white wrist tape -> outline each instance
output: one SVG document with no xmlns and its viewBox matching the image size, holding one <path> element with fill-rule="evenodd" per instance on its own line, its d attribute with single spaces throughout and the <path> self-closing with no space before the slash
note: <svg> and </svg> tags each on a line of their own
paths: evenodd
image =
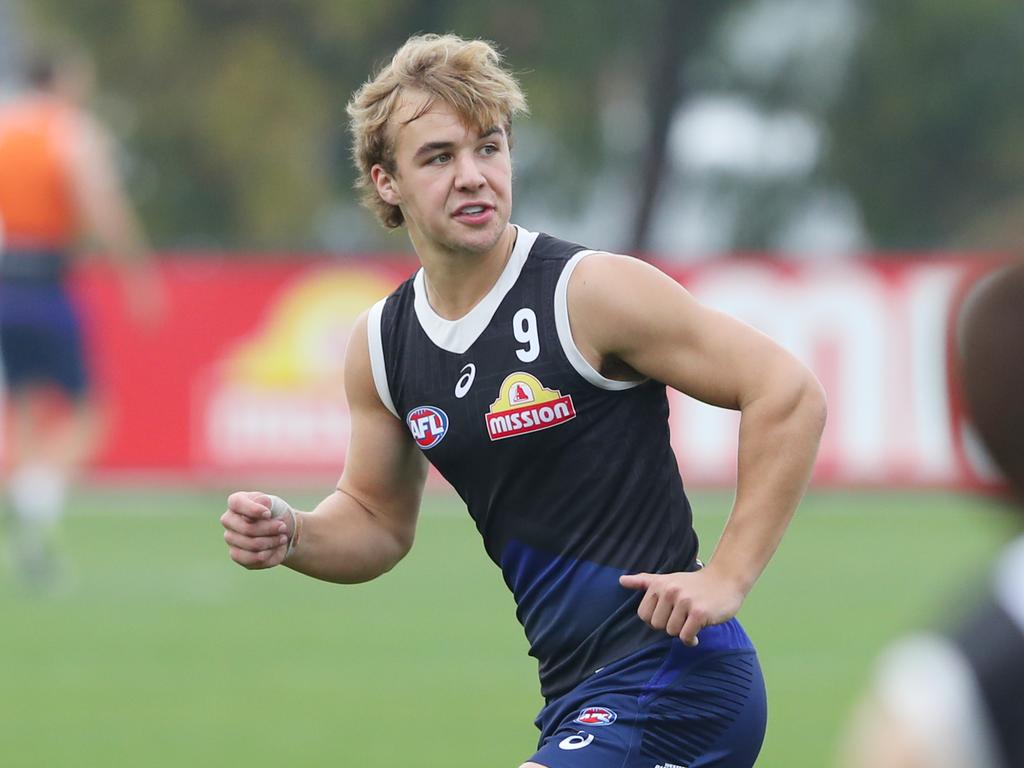
<svg viewBox="0 0 1024 768">
<path fill-rule="evenodd" d="M 271 503 L 270 508 L 272 519 L 278 519 L 284 517 L 286 514 L 291 516 L 292 527 L 288 540 L 288 548 L 285 556 L 286 558 L 293 553 L 297 540 L 298 523 L 295 513 L 288 503 L 281 498 L 275 495 L 268 494 Z"/>
<path fill-rule="evenodd" d="M 283 517 L 287 513 L 291 512 L 291 508 L 289 504 L 281 498 L 275 495 L 268 494 L 271 503 L 270 507 L 271 513 L 271 517 L 275 519 Z"/>
</svg>

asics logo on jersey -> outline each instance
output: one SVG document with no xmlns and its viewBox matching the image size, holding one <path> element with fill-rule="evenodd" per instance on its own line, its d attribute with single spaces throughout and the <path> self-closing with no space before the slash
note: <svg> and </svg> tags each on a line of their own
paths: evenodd
<svg viewBox="0 0 1024 768">
<path fill-rule="evenodd" d="M 688 768 L 685 766 L 679 765 L 671 763 L 662 763 L 655 766 L 655 768 Z"/>
<path fill-rule="evenodd" d="M 501 385 L 498 398 L 492 403 L 485 417 L 489 438 L 495 441 L 557 426 L 573 419 L 576 415 L 571 396 L 562 396 L 560 391 L 546 388 L 536 377 L 524 372 L 509 374 Z"/>
<path fill-rule="evenodd" d="M 460 373 L 462 374 L 456 384 L 455 389 L 455 396 L 459 399 L 463 398 L 469 391 L 472 386 L 475 379 L 476 368 L 474 364 L 470 363 L 465 366 Z"/>
<path fill-rule="evenodd" d="M 412 434 L 418 445 L 425 450 L 436 446 L 443 438 L 447 432 L 448 426 L 448 415 L 440 409 L 432 406 L 419 406 L 408 413 L 406 420 Z"/>
</svg>

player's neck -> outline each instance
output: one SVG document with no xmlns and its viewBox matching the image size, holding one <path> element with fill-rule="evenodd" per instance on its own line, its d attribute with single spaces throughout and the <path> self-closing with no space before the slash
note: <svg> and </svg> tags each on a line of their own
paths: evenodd
<svg viewBox="0 0 1024 768">
<path fill-rule="evenodd" d="M 414 240 L 414 245 L 424 269 L 427 297 L 432 309 L 442 318 L 453 320 L 463 317 L 486 296 L 493 287 L 502 273 L 510 257 L 516 241 L 517 229 L 510 223 L 493 248 L 484 253 L 475 253 L 432 247 L 421 248 Z"/>
</svg>

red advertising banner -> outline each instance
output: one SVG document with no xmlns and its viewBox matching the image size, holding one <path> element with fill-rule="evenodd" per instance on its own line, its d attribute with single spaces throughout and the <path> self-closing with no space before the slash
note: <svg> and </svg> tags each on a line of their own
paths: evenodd
<svg viewBox="0 0 1024 768">
<path fill-rule="evenodd" d="M 144 329 L 128 323 L 114 276 L 95 267 L 81 272 L 75 286 L 88 320 L 88 340 L 109 430 L 96 469 L 186 473 L 200 478 L 262 473 L 337 474 L 343 465 L 349 425 L 341 371 L 350 329 L 360 312 L 388 293 L 413 269 L 367 259 L 339 264 L 323 261 L 252 261 L 169 258 L 163 261 L 162 274 L 167 296 L 166 314 L 157 329 Z"/>
<path fill-rule="evenodd" d="M 88 348 L 107 427 L 95 472 L 154 474 L 194 481 L 236 482 L 245 478 L 290 477 L 319 481 L 337 476 L 344 464 L 349 426 L 342 373 L 345 347 L 355 318 L 415 270 L 413 262 L 367 258 L 282 260 L 165 257 L 161 267 L 168 303 L 160 325 L 147 330 L 129 323 L 114 275 L 95 265 L 84 267 L 75 276 L 75 291 L 87 319 Z M 962 486 L 991 484 L 994 478 L 963 425 L 949 373 L 951 311 L 978 267 L 976 258 L 855 261 L 823 265 L 787 264 L 761 259 L 730 259 L 689 266 L 660 265 L 704 303 L 742 319 L 780 342 L 812 367 L 829 393 L 830 418 L 816 475 L 817 483 L 848 485 Z M 690 485 L 731 483 L 735 476 L 737 415 L 673 395 L 672 435 L 685 480 Z"/>
</svg>

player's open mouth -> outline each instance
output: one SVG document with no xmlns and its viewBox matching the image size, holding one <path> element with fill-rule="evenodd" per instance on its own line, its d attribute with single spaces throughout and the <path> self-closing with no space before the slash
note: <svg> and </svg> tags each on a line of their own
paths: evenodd
<svg viewBox="0 0 1024 768">
<path fill-rule="evenodd" d="M 494 209 L 491 205 L 477 203 L 462 206 L 455 211 L 453 217 L 466 223 L 480 223 L 489 219 Z"/>
</svg>

